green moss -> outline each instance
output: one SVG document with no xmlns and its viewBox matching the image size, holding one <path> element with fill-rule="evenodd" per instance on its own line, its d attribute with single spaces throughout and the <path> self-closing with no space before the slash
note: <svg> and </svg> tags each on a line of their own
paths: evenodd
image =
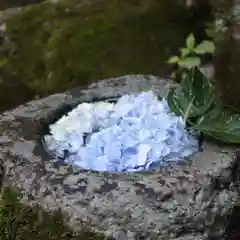
<svg viewBox="0 0 240 240">
<path fill-rule="evenodd" d="M 90 3 L 83 1 L 63 0 L 56 4 L 46 3 L 40 4 L 26 8 L 23 13 L 10 19 L 7 24 L 6 34 L 9 40 L 3 44 L 0 51 L 0 57 L 7 60 L 2 69 L 2 77 L 4 81 L 21 81 L 39 94 L 43 95 L 78 85 L 82 85 L 99 79 L 127 74 L 138 73 L 162 75 L 166 74 L 166 60 L 182 43 L 189 30 L 186 23 L 186 10 L 178 5 L 175 0 L 166 1 L 152 0 L 133 0 L 129 1 L 117 0 L 101 0 Z"/>
<path fill-rule="evenodd" d="M 43 1 L 45 0 L 1 0 L 0 3 L 0 10 L 4 10 L 4 9 L 17 7 L 21 6 L 25 6 L 26 5 L 38 3 Z"/>
<path fill-rule="evenodd" d="M 27 207 L 22 205 L 19 201 L 19 194 L 16 189 L 10 188 L 6 188 L 3 193 L 2 201 L 1 199 L 0 204 L 0 240 L 33 240 L 31 239 L 39 240 L 94 240 L 100 240 L 102 239 L 106 240 L 106 238 L 90 231 L 86 228 L 82 230 L 82 232 L 75 234 L 68 229 L 63 222 L 61 214 L 58 212 L 52 214 L 44 212 L 40 209 Z"/>
</svg>

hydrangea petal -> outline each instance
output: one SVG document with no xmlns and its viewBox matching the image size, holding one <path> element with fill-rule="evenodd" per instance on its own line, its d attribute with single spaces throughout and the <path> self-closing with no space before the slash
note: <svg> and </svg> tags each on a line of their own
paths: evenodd
<svg viewBox="0 0 240 240">
<path fill-rule="evenodd" d="M 182 117 L 177 116 L 171 112 L 166 100 L 159 101 L 156 95 L 152 91 L 140 93 L 139 95 L 125 95 L 119 99 L 115 105 L 107 102 L 100 102 L 91 104 L 87 103 L 80 104 L 67 115 L 63 117 L 50 127 L 51 136 L 44 136 L 50 151 L 54 151 L 58 156 L 63 156 L 65 149 L 71 154 L 64 159 L 67 163 L 87 169 L 99 171 L 127 171 L 131 172 L 136 171 L 148 170 L 154 167 L 159 167 L 169 161 L 177 161 L 192 154 L 198 150 L 198 143 L 196 133 L 190 132 L 185 129 L 185 123 Z M 88 135 L 84 138 L 86 132 Z"/>
</svg>

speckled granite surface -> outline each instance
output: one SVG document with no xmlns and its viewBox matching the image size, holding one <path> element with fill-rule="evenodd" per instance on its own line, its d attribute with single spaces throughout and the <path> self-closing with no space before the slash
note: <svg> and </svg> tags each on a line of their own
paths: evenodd
<svg viewBox="0 0 240 240">
<path fill-rule="evenodd" d="M 100 231 L 117 239 L 192 239 L 222 239 L 224 228 L 224 215 L 237 197 L 237 191 L 231 183 L 232 170 L 230 167 L 233 162 L 232 158 L 233 148 L 228 148 L 204 141 L 203 146 L 204 151 L 192 157 L 190 163 L 180 166 L 172 166 L 147 174 L 117 174 L 99 173 L 76 169 L 65 165 L 60 161 L 52 159 L 44 152 L 38 141 L 39 128 L 41 131 L 41 121 L 48 118 L 58 108 L 64 104 L 101 98 L 119 96 L 126 93 L 142 91 L 152 89 L 160 95 L 165 95 L 172 83 L 153 76 L 134 75 L 105 80 L 91 85 L 84 89 L 74 89 L 66 93 L 53 95 L 46 98 L 30 102 L 11 111 L 3 113 L 0 117 L 0 157 L 5 167 L 5 184 L 12 184 L 23 189 L 24 201 L 30 204 L 38 203 L 48 210 L 54 210 L 59 208 L 70 217 L 68 224 L 77 231 L 81 226 L 80 222 L 85 222 L 95 230 Z M 215 178 L 220 175 L 220 180 Z"/>
</svg>

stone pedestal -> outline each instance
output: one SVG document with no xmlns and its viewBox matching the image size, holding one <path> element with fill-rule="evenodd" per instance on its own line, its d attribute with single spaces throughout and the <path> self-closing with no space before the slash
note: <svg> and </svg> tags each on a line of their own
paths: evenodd
<svg viewBox="0 0 240 240">
<path fill-rule="evenodd" d="M 133 75 L 111 79 L 107 79 L 92 84 L 87 88 L 77 88 L 62 94 L 53 95 L 46 98 L 33 101 L 0 115 L 0 160 L 5 170 L 4 185 L 14 185 L 22 190 L 23 202 L 30 205 L 37 204 L 48 210 L 52 211 L 60 209 L 66 217 L 67 223 L 72 229 L 78 231 L 84 224 L 96 231 L 99 231 L 118 240 L 123 239 L 132 240 L 136 239 L 189 240 L 206 240 L 210 239 L 225 240 L 224 234 L 228 221 L 228 215 L 234 202 L 238 198 L 236 173 L 239 163 L 232 158 L 234 148 L 203 140 L 203 151 L 193 156 L 188 163 L 181 165 L 170 165 L 164 168 L 148 173 L 105 173 L 88 171 L 67 166 L 63 161 L 52 158 L 43 150 L 38 140 L 41 133 L 41 122 L 54 115 L 55 111 L 65 104 L 72 104 L 111 97 L 117 97 L 127 93 L 134 93 L 152 89 L 160 96 L 165 96 L 173 83 L 169 80 L 147 75 Z"/>
</svg>

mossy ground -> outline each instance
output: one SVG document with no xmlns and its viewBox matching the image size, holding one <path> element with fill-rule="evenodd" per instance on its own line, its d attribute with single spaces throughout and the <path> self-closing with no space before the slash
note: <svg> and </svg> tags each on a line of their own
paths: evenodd
<svg viewBox="0 0 240 240">
<path fill-rule="evenodd" d="M 52 213 L 54 214 L 47 213 L 39 209 L 27 207 L 23 205 L 19 202 L 19 194 L 17 190 L 13 188 L 6 188 L 3 192 L 2 200 L 1 198 L 0 203 L 0 239 L 3 240 L 71 240 L 107 240 L 107 238 L 103 236 L 96 234 L 85 228 L 80 232 L 82 233 L 75 234 L 68 229 L 64 223 L 62 217 L 60 213 Z"/>
<path fill-rule="evenodd" d="M 63 0 L 55 4 L 49 3 L 43 3 L 26 7 L 20 15 L 13 17 L 7 21 L 7 28 L 4 34 L 5 40 L 1 39 L 0 58 L 2 63 L 1 74 L 2 84 L 0 90 L 0 101 L 9 103 L 13 101 L 9 94 L 10 91 L 16 91 L 19 101 L 28 100 L 35 94 L 42 96 L 55 92 L 59 92 L 77 85 L 84 85 L 90 82 L 109 77 L 113 77 L 126 74 L 153 74 L 163 76 L 168 73 L 166 61 L 170 55 L 176 52 L 178 47 L 182 46 L 185 38 L 191 30 L 195 30 L 198 34 L 203 30 L 199 27 L 204 21 L 205 15 L 195 22 L 189 16 L 188 11 L 175 0 L 164 1 L 154 0 L 131 0 L 127 1 L 121 0 L 100 0 L 96 1 L 78 0 Z M 26 87 L 23 94 L 18 93 L 20 89 L 19 85 Z"/>
</svg>

